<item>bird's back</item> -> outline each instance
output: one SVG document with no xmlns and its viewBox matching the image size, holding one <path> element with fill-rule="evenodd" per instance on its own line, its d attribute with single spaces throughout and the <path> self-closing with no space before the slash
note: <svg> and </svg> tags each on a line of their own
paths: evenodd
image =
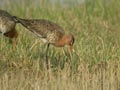
<svg viewBox="0 0 120 90">
<path fill-rule="evenodd" d="M 1 33 L 5 33 L 10 31 L 15 27 L 15 23 L 14 20 L 11 15 L 7 12 L 3 10 L 0 10 L 0 31 Z"/>
<path fill-rule="evenodd" d="M 26 19 L 23 19 L 17 18 L 18 22 L 20 23 L 25 27 L 36 35 L 40 37 L 41 38 L 43 38 L 47 40 L 48 42 L 53 43 L 60 39 L 64 34 L 64 31 L 61 27 L 54 23 L 47 20 L 41 19 L 28 19 L 30 20 Z"/>
</svg>

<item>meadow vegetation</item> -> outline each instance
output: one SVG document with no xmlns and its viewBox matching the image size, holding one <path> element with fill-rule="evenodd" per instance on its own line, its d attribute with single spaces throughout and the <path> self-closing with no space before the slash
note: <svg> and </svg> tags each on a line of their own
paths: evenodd
<svg viewBox="0 0 120 90">
<path fill-rule="evenodd" d="M 49 20 L 56 23 L 62 27 L 66 33 L 71 32 L 75 37 L 74 51 L 71 57 L 66 47 L 62 48 L 58 48 L 51 46 L 49 53 L 49 59 L 51 67 L 50 70 L 47 70 L 45 64 L 45 55 L 46 45 L 40 40 L 21 25 L 17 24 L 16 28 L 19 33 L 19 36 L 17 42 L 17 49 L 15 52 L 13 49 L 12 44 L 10 44 L 9 39 L 0 35 L 0 90 L 120 90 L 120 31 L 120 11 L 119 6 L 120 4 L 119 0 L 85 0 L 85 3 L 81 4 L 76 3 L 69 5 L 62 5 L 58 2 L 53 4 L 46 0 L 41 4 L 40 2 L 36 4 L 33 0 L 4 0 L 4 4 L 0 4 L 0 9 L 4 9 L 13 15 L 23 18 L 37 18 L 41 19 L 41 18 Z"/>
</svg>

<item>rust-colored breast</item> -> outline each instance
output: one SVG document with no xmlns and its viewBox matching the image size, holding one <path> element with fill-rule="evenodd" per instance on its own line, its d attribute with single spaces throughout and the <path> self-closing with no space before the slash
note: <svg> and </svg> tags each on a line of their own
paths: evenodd
<svg viewBox="0 0 120 90">
<path fill-rule="evenodd" d="M 57 47 L 63 47 L 66 43 L 66 39 L 63 35 L 59 40 L 54 43 L 53 45 Z"/>
</svg>

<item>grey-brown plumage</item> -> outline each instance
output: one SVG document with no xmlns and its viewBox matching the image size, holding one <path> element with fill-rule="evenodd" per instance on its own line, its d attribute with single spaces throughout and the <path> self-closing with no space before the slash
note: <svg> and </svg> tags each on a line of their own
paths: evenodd
<svg viewBox="0 0 120 90">
<path fill-rule="evenodd" d="M 19 22 L 25 27 L 40 38 L 45 42 L 47 42 L 53 44 L 60 40 L 64 35 L 65 33 L 63 29 L 61 27 L 54 23 L 47 20 L 41 19 L 28 19 L 30 20 L 26 19 L 23 19 L 17 18 L 18 22 Z"/>
<path fill-rule="evenodd" d="M 42 19 L 23 19 L 16 17 L 14 17 L 15 21 L 19 23 L 20 23 L 30 31 L 36 35 L 37 36 L 44 41 L 48 43 L 46 53 L 46 62 L 48 66 L 48 57 L 47 59 L 48 55 L 48 49 L 50 44 L 51 44 L 57 47 L 61 47 L 65 45 L 68 45 L 70 50 L 72 50 L 72 47 L 74 43 L 74 36 L 71 34 L 66 35 L 63 29 L 58 25 L 50 21 Z"/>
<path fill-rule="evenodd" d="M 18 35 L 18 34 L 15 28 L 16 24 L 16 23 L 13 18 L 12 15 L 11 15 L 7 12 L 3 10 L 0 10 L 0 34 L 2 34 L 9 38 L 14 38 L 14 48 L 16 48 L 16 39 Z"/>
</svg>

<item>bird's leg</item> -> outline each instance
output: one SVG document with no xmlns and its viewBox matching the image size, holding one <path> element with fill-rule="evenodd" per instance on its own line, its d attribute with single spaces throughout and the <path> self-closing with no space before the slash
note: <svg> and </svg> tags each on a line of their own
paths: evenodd
<svg viewBox="0 0 120 90">
<path fill-rule="evenodd" d="M 0 32 L 1 38 L 1 42 L 2 46 L 1 44 L 1 51 L 4 45 L 3 44 L 3 37 L 4 33 Z"/>
<path fill-rule="evenodd" d="M 46 54 L 46 61 L 47 69 L 49 69 L 48 57 L 48 52 L 50 44 L 47 45 Z"/>
<path fill-rule="evenodd" d="M 14 46 L 13 44 L 14 52 L 16 50 L 17 38 L 15 36 L 14 41 Z"/>
<path fill-rule="evenodd" d="M 13 46 L 14 52 L 16 50 L 17 40 L 18 35 L 17 31 L 13 31 L 13 33 L 12 31 L 10 35 L 9 33 L 9 37 L 13 39 Z"/>
<path fill-rule="evenodd" d="M 2 34 L 2 32 L 0 32 L 0 37 Z"/>
</svg>

